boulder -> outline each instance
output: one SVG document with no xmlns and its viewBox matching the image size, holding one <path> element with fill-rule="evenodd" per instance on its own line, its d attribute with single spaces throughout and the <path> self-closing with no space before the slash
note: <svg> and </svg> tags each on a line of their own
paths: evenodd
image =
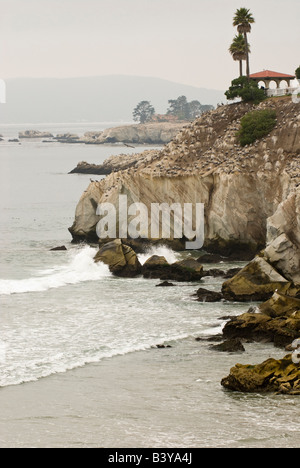
<svg viewBox="0 0 300 468">
<path fill-rule="evenodd" d="M 231 339 L 227 340 L 219 344 L 213 345 L 210 346 L 211 349 L 223 352 L 242 352 L 246 351 L 240 339 L 236 338 Z"/>
<path fill-rule="evenodd" d="M 269 300 L 260 305 L 259 309 L 261 313 L 268 315 L 273 318 L 285 316 L 289 316 L 296 312 L 300 310 L 300 297 L 298 297 L 300 292 L 300 287 L 292 287 L 288 290 L 288 294 L 283 294 L 277 291 L 273 295 Z"/>
<path fill-rule="evenodd" d="M 168 264 L 164 257 L 153 258 L 153 257 L 143 264 L 142 273 L 145 278 L 158 279 L 163 281 L 168 280 L 172 280 L 182 282 L 190 282 L 199 281 L 203 276 L 203 266 L 198 263 L 197 261 L 188 259 L 176 262 L 172 264 Z"/>
<path fill-rule="evenodd" d="M 145 268 L 150 267 L 155 267 L 159 265 L 169 265 L 165 257 L 163 256 L 154 255 L 145 261 L 144 266 Z"/>
<path fill-rule="evenodd" d="M 269 299 L 277 289 L 285 292 L 291 285 L 288 280 L 281 275 L 263 258 L 257 255 L 250 263 L 230 279 L 223 283 L 222 292 L 225 299 L 232 301 L 264 301 Z"/>
<path fill-rule="evenodd" d="M 200 280 L 204 275 L 203 266 L 197 260 L 193 259 L 186 259 L 179 261 L 172 265 L 177 265 L 187 269 L 189 269 L 194 272 L 194 274 L 198 275 Z"/>
<path fill-rule="evenodd" d="M 135 277 L 141 273 L 141 265 L 138 259 L 136 254 L 132 248 L 122 243 L 121 239 L 116 239 L 112 241 L 102 245 L 96 255 L 94 259 L 96 263 L 100 261 L 108 265 L 110 270 L 114 275 L 122 277 Z"/>
<path fill-rule="evenodd" d="M 196 300 L 200 302 L 219 302 L 221 299 L 222 301 L 223 296 L 221 293 L 213 291 L 208 290 L 203 288 L 199 288 L 195 294 L 192 296 L 196 297 Z"/>
<path fill-rule="evenodd" d="M 291 353 L 282 359 L 278 360 L 271 358 L 258 365 L 246 365 L 238 364 L 230 370 L 230 374 L 221 381 L 222 386 L 230 390 L 242 392 L 270 392 L 285 393 L 293 395 L 300 395 L 300 366 L 293 362 Z"/>
</svg>

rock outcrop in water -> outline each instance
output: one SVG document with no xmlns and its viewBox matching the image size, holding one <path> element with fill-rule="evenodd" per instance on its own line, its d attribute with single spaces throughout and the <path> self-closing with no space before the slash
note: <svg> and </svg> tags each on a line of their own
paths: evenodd
<svg viewBox="0 0 300 468">
<path fill-rule="evenodd" d="M 170 122 L 164 123 L 151 123 L 127 125 L 111 128 L 104 130 L 99 137 L 95 139 L 94 143 L 100 144 L 115 143 L 121 142 L 129 144 L 164 144 L 170 142 L 176 135 L 187 123 L 185 122 L 178 122 L 174 123 Z"/>
<path fill-rule="evenodd" d="M 128 197 L 128 204 L 135 202 L 143 202 L 149 209 L 151 203 L 205 203 L 205 249 L 226 256 L 240 253 L 242 258 L 253 258 L 254 254 L 266 246 L 267 236 L 270 243 L 271 227 L 267 227 L 268 219 L 273 216 L 281 203 L 286 201 L 300 182 L 299 170 L 300 140 L 300 105 L 292 102 L 291 98 L 270 99 L 260 104 L 258 108 L 273 108 L 277 115 L 277 126 L 268 136 L 247 147 L 241 148 L 236 139 L 241 117 L 253 109 L 253 105 L 241 103 L 221 107 L 204 115 L 179 132 L 163 149 L 140 155 L 132 166 L 114 173 L 99 182 L 92 183 L 82 196 L 77 206 L 74 224 L 70 229 L 74 241 L 97 241 L 96 226 L 99 218 L 96 214 L 97 203 L 108 202 L 115 204 L 118 212 L 118 196 L 125 193 Z M 288 240 L 296 247 L 295 240 L 289 233 Z"/>
<path fill-rule="evenodd" d="M 286 295 L 276 291 L 271 298 L 258 306 L 253 306 L 246 312 L 232 319 L 224 326 L 223 333 L 224 338 L 239 338 L 248 340 L 273 342 L 277 347 L 285 347 L 300 336 L 300 287 L 296 287 L 292 286 Z"/>
<path fill-rule="evenodd" d="M 53 136 L 50 132 L 44 131 L 31 130 L 27 130 L 23 132 L 19 132 L 19 138 L 22 139 L 35 139 L 48 138 L 52 138 Z"/>
<path fill-rule="evenodd" d="M 140 164 L 141 160 L 141 154 L 121 154 L 117 156 L 112 156 L 106 159 L 101 165 L 91 164 L 84 161 L 78 163 L 77 167 L 70 171 L 70 174 L 75 173 L 98 175 L 108 175 L 114 172 L 123 171 L 131 168 L 135 168 L 137 164 Z M 147 149 L 143 154 L 143 158 L 151 158 L 153 151 Z"/>
<path fill-rule="evenodd" d="M 236 391 L 245 392 L 274 392 L 293 395 L 300 395 L 300 366 L 292 361 L 291 355 L 287 355 L 283 359 L 277 360 L 271 358 L 258 365 L 246 365 L 236 364 L 236 366 L 231 369 L 230 374 L 221 381 L 221 383 L 225 388 Z"/>
</svg>

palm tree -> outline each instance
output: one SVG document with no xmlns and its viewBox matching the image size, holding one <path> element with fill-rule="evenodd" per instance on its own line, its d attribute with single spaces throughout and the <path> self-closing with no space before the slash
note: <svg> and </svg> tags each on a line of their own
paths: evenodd
<svg viewBox="0 0 300 468">
<path fill-rule="evenodd" d="M 233 19 L 233 26 L 237 26 L 237 29 L 239 33 L 244 35 L 244 38 L 246 46 L 246 72 L 248 80 L 249 80 L 250 72 L 249 59 L 248 42 L 247 33 L 251 33 L 251 26 L 255 21 L 255 20 L 251 13 L 249 9 L 243 8 L 241 8 L 237 10 Z"/>
<path fill-rule="evenodd" d="M 243 76 L 243 70 L 242 61 L 247 59 L 247 55 L 246 51 L 250 52 L 250 47 L 248 43 L 246 49 L 246 43 L 243 34 L 239 34 L 235 36 L 231 45 L 229 48 L 229 51 L 235 61 L 239 61 L 240 69 L 240 76 Z"/>
</svg>

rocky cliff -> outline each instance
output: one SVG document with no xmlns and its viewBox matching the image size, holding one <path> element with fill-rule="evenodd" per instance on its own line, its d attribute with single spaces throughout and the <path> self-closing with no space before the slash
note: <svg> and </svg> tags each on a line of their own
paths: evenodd
<svg viewBox="0 0 300 468">
<path fill-rule="evenodd" d="M 125 193 L 128 197 L 128 203 L 142 202 L 148 207 L 153 203 L 205 203 L 205 242 L 204 247 L 208 250 L 228 255 L 239 250 L 250 257 L 257 251 L 264 247 L 268 238 L 268 251 L 271 256 L 272 243 L 286 232 L 280 227 L 271 227 L 279 216 L 283 216 L 284 208 L 278 207 L 290 197 L 289 207 L 297 206 L 299 217 L 299 198 L 292 194 L 300 182 L 299 170 L 300 152 L 300 105 L 292 102 L 291 97 L 276 99 L 269 99 L 254 108 L 258 109 L 271 108 L 276 111 L 277 124 L 270 134 L 251 145 L 241 148 L 236 137 L 242 116 L 254 109 L 253 105 L 241 103 L 225 106 L 209 112 L 180 130 L 174 138 L 160 150 L 140 154 L 129 168 L 112 173 L 100 182 L 91 183 L 78 203 L 74 223 L 70 230 L 74 240 L 96 240 L 96 225 L 99 220 L 96 211 L 98 203 L 107 202 L 114 203 L 118 211 L 118 196 Z M 299 238 L 294 236 L 289 228 L 287 238 L 297 249 Z M 278 208 L 282 214 L 268 221 L 273 216 Z M 287 224 L 294 216 L 288 215 Z"/>
</svg>

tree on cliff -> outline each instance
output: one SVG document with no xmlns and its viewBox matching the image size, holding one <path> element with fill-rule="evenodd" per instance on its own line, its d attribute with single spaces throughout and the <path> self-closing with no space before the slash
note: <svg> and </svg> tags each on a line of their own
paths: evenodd
<svg viewBox="0 0 300 468">
<path fill-rule="evenodd" d="M 169 107 L 167 111 L 167 114 L 173 115 L 177 117 L 181 120 L 185 120 L 187 119 L 188 111 L 188 104 L 186 96 L 181 96 L 174 100 L 168 100 Z"/>
<path fill-rule="evenodd" d="M 134 121 L 137 121 L 142 124 L 150 121 L 155 112 L 155 108 L 151 105 L 149 101 L 141 101 L 135 108 L 133 112 L 133 117 Z"/>
<path fill-rule="evenodd" d="M 247 34 L 251 32 L 251 23 L 252 25 L 255 21 L 255 20 L 249 9 L 243 8 L 241 8 L 237 10 L 233 19 L 233 26 L 237 26 L 237 29 L 240 34 L 243 34 L 245 42 L 246 52 L 246 74 L 249 81 L 250 72 L 249 59 L 249 50 Z"/>
<path fill-rule="evenodd" d="M 177 99 L 168 101 L 169 105 L 167 112 L 168 115 L 172 115 L 176 116 L 180 120 L 187 120 L 194 119 L 199 116 L 204 112 L 209 110 L 213 108 L 213 106 L 207 105 L 202 105 L 198 100 L 194 100 L 188 103 L 186 96 L 179 96 Z"/>
<path fill-rule="evenodd" d="M 296 78 L 299 80 L 300 78 L 300 65 L 295 71 Z"/>
<path fill-rule="evenodd" d="M 234 37 L 234 38 L 232 43 L 229 48 L 229 51 L 235 61 L 239 61 L 240 71 L 240 76 L 243 76 L 243 67 L 242 62 L 247 59 L 246 47 L 247 47 L 248 47 L 248 52 L 250 52 L 250 48 L 249 44 L 246 46 L 246 44 L 243 34 L 239 34 Z"/>
</svg>

